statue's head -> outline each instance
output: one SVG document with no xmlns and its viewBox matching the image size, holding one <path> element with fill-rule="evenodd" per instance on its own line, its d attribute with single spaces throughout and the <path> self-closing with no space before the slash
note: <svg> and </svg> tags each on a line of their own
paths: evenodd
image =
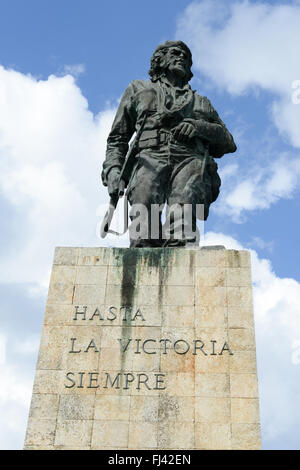
<svg viewBox="0 0 300 470">
<path fill-rule="evenodd" d="M 191 71 L 192 61 L 192 55 L 190 50 L 184 42 L 180 41 L 166 41 L 165 43 L 158 46 L 154 52 L 151 59 L 151 65 L 149 73 L 152 82 L 156 82 L 160 77 L 165 76 L 168 70 L 181 75 L 185 84 L 191 79 L 193 75 Z"/>
</svg>

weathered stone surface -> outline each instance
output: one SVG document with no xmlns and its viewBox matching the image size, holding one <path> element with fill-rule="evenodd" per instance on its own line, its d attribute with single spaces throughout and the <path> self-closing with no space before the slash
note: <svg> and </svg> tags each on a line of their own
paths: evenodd
<svg viewBox="0 0 300 470">
<path fill-rule="evenodd" d="M 118 249 L 96 248 L 57 248 L 55 254 L 27 429 L 25 449 L 260 449 L 259 412 L 250 264 L 249 253 L 222 249 Z"/>
<path fill-rule="evenodd" d="M 58 421 L 73 420 L 91 420 L 94 418 L 95 396 L 93 395 L 88 396 L 76 395 L 61 395 L 59 404 L 58 415 Z"/>
<path fill-rule="evenodd" d="M 210 450 L 219 449 L 217 450 L 231 449 L 231 431 L 230 424 L 219 424 L 195 423 L 195 446 L 197 449 Z"/>
<path fill-rule="evenodd" d="M 259 404 L 257 398 L 231 398 L 231 419 L 233 423 L 242 423 L 246 424 L 255 423 L 259 424 L 260 420 L 259 413 Z"/>
<path fill-rule="evenodd" d="M 56 419 L 58 411 L 59 401 L 59 394 L 33 394 L 32 397 L 30 411 L 30 416 L 31 418 L 51 420 L 52 419 Z"/>
<path fill-rule="evenodd" d="M 216 398 L 200 397 L 196 397 L 195 406 L 195 421 L 201 423 L 214 423 L 223 424 L 231 422 L 231 417 L 230 398 Z"/>
<path fill-rule="evenodd" d="M 54 442 L 55 446 L 66 446 L 74 448 L 84 448 L 91 445 L 92 428 L 93 424 L 93 420 L 58 420 L 56 428 L 55 436 L 55 440 Z"/>
<path fill-rule="evenodd" d="M 92 449 L 101 449 L 105 447 L 124 449 L 128 448 L 129 432 L 129 421 L 109 420 L 95 420 L 94 421 L 92 441 Z"/>
<path fill-rule="evenodd" d="M 232 423 L 232 449 L 243 450 L 256 450 L 260 449 L 260 428 L 259 424 L 248 424 L 244 423 L 242 424 L 238 424 Z"/>
</svg>

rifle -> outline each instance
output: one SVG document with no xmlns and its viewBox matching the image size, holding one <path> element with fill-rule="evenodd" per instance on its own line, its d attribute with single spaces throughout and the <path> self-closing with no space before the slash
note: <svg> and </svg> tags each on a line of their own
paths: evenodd
<svg viewBox="0 0 300 470">
<path fill-rule="evenodd" d="M 119 233 L 110 229 L 110 225 L 116 208 L 119 200 L 125 193 L 125 190 L 127 187 L 134 167 L 136 154 L 137 154 L 139 149 L 138 145 L 147 117 L 147 112 L 146 112 L 140 127 L 130 147 L 128 152 L 120 175 L 119 184 L 118 195 L 110 198 L 109 207 L 104 217 L 101 225 L 100 232 L 101 238 L 105 238 L 108 233 L 111 233 L 115 235 L 120 236 L 127 232 L 128 226 L 128 208 L 126 195 L 124 201 L 124 229 L 123 233 Z"/>
</svg>

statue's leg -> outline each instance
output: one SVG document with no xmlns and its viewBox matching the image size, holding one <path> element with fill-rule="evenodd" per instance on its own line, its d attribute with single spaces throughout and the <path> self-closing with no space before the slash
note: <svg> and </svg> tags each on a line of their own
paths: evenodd
<svg viewBox="0 0 300 470">
<path fill-rule="evenodd" d="M 170 187 L 167 199 L 167 208 L 168 206 L 165 228 L 165 235 L 167 239 L 164 246 L 199 245 L 200 235 L 197 225 L 197 219 L 205 219 L 208 208 L 207 202 L 210 196 L 210 186 L 203 177 L 203 165 L 200 157 L 189 157 L 174 165 L 170 183 Z"/>
<path fill-rule="evenodd" d="M 140 156 L 132 178 L 128 188 L 128 199 L 131 207 L 129 215 L 131 222 L 129 229 L 130 241 L 130 247 L 159 247 L 163 244 L 161 220 L 161 214 L 166 197 L 166 182 L 170 173 L 170 168 L 168 164 L 168 160 L 162 156 L 153 155 L 144 151 Z"/>
</svg>

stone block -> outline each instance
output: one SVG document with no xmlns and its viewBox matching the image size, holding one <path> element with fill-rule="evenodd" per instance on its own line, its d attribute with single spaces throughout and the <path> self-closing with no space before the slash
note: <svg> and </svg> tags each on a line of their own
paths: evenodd
<svg viewBox="0 0 300 470">
<path fill-rule="evenodd" d="M 219 268 L 225 268 L 227 265 L 227 255 L 226 250 L 200 249 L 201 250 L 196 250 L 195 255 L 195 266 L 203 268 L 210 268 L 210 267 L 214 268 L 218 267 Z"/>
<path fill-rule="evenodd" d="M 161 408 L 159 407 L 161 399 L 157 396 L 141 396 L 137 395 L 130 398 L 130 422 L 152 423 L 156 423 L 158 420 L 158 415 Z"/>
<path fill-rule="evenodd" d="M 242 373 L 249 374 L 256 374 L 256 354 L 254 350 L 252 351 L 241 351 L 235 352 L 233 356 L 230 356 L 229 360 L 230 362 L 230 372 L 233 373 L 238 373 L 242 371 Z"/>
<path fill-rule="evenodd" d="M 208 423 L 225 424 L 231 422 L 231 403 L 230 398 L 225 398 L 195 397 L 195 422 L 204 423 Z"/>
<path fill-rule="evenodd" d="M 248 267 L 244 267 L 242 268 L 227 268 L 227 279 L 226 279 L 228 288 L 229 287 L 242 287 L 240 286 L 247 287 L 252 286 L 251 272 Z"/>
<path fill-rule="evenodd" d="M 47 303 L 52 304 L 72 305 L 74 291 L 74 287 L 72 284 L 68 283 L 51 283 L 49 289 Z"/>
<path fill-rule="evenodd" d="M 70 285 L 73 287 L 75 279 L 76 273 L 76 266 L 54 265 L 53 264 L 50 281 L 50 285 L 55 284 L 63 284 Z"/>
<path fill-rule="evenodd" d="M 231 396 L 237 398 L 258 398 L 258 392 L 257 375 L 253 373 L 254 374 L 230 374 L 230 382 Z"/>
<path fill-rule="evenodd" d="M 181 266 L 175 266 L 170 267 L 166 266 L 161 268 L 161 272 L 158 277 L 158 281 L 159 281 L 158 285 L 162 284 L 164 286 L 194 286 L 195 279 L 195 275 L 194 270 L 191 266 L 183 265 Z"/>
<path fill-rule="evenodd" d="M 259 413 L 250 260 L 249 252 L 213 247 L 198 249 L 158 249 L 86 248 L 56 248 L 54 259 L 25 442 L 25 449 L 73 450 L 198 449 L 260 449 Z"/>
<path fill-rule="evenodd" d="M 132 353 L 132 365 L 131 367 L 133 372 L 142 372 L 146 371 L 151 372 L 160 372 L 161 368 L 161 364 L 160 351 L 158 351 L 153 354 L 152 353 L 155 351 L 151 351 L 151 354 L 139 354 Z"/>
<path fill-rule="evenodd" d="M 165 355 L 162 355 L 160 361 L 161 369 L 172 372 L 195 372 L 195 356 L 191 354 L 177 354 L 173 351 L 172 351 Z"/>
<path fill-rule="evenodd" d="M 257 398 L 231 398 L 231 418 L 233 423 L 238 423 L 251 424 L 260 422 L 259 409 L 259 404 Z"/>
<path fill-rule="evenodd" d="M 38 419 L 31 417 L 29 417 L 28 421 L 26 434 L 25 441 L 25 447 L 32 446 L 37 446 L 43 448 L 54 445 L 54 441 L 56 429 L 56 419 Z"/>
<path fill-rule="evenodd" d="M 46 307 L 45 315 L 44 320 L 44 325 L 53 326 L 64 326 L 69 324 L 71 314 L 72 310 L 73 310 L 71 305 L 61 305 L 57 304 L 51 305 L 53 304 L 48 303 Z"/>
<path fill-rule="evenodd" d="M 232 423 L 232 449 L 239 450 L 261 450 L 260 425 L 258 424 L 248 424 L 242 423 L 244 424 Z"/>
<path fill-rule="evenodd" d="M 133 367 L 133 353 L 130 351 L 122 354 L 120 349 L 114 348 L 102 348 L 99 363 L 99 370 L 103 370 L 107 369 L 107 364 L 109 364 L 109 370 L 114 371 L 119 371 L 120 369 L 125 370 L 131 371 Z"/>
<path fill-rule="evenodd" d="M 202 268 L 196 268 L 195 273 L 195 282 L 196 288 L 211 287 L 226 287 L 226 269 L 218 267 L 204 267 Z"/>
<path fill-rule="evenodd" d="M 53 265 L 75 266 L 77 264 L 78 256 L 78 248 L 66 247 L 57 247 L 55 249 Z"/>
<path fill-rule="evenodd" d="M 195 380 L 194 371 L 189 372 L 170 372 L 167 374 L 165 382 L 166 386 L 165 390 L 161 390 L 160 393 L 162 395 L 167 395 L 170 393 L 169 390 L 172 390 L 172 396 L 176 397 L 180 396 L 181 397 L 195 396 Z"/>
<path fill-rule="evenodd" d="M 229 357 L 224 355 L 220 356 L 221 355 L 211 356 L 212 355 L 207 356 L 199 355 L 194 356 L 195 360 L 194 365 L 196 374 L 205 374 L 209 373 L 214 374 L 225 373 L 229 373 Z"/>
<path fill-rule="evenodd" d="M 66 364 L 65 359 L 65 355 L 64 353 L 67 347 L 67 339 L 68 337 L 67 332 L 68 328 L 59 326 L 44 326 L 42 334 L 42 339 L 39 351 L 37 366 L 38 369 L 64 369 Z"/>
<path fill-rule="evenodd" d="M 193 307 L 195 303 L 194 298 L 194 287 L 190 286 L 178 286 L 168 285 L 162 287 L 162 293 L 159 292 L 159 303 L 163 305 L 170 306 L 186 306 Z"/>
<path fill-rule="evenodd" d="M 253 311 L 252 306 L 246 306 L 242 304 L 238 306 L 231 306 L 228 309 L 228 324 L 229 328 L 254 328 L 254 324 Z"/>
<path fill-rule="evenodd" d="M 253 328 L 229 328 L 228 335 L 228 341 L 231 346 L 233 351 L 237 352 L 242 351 L 255 351 L 255 334 Z"/>
<path fill-rule="evenodd" d="M 169 339 L 165 347 L 174 349 L 180 353 L 186 351 L 190 353 L 193 349 L 193 342 L 195 335 L 195 328 L 188 328 L 168 326 L 167 327 L 163 326 L 161 329 L 161 334 L 162 338 Z M 160 349 L 164 349 L 163 345 Z"/>
<path fill-rule="evenodd" d="M 208 450 L 231 450 L 231 433 L 230 424 L 221 424 L 195 423 L 195 445 L 197 449 Z"/>
<path fill-rule="evenodd" d="M 92 449 L 101 449 L 106 447 L 116 449 L 124 449 L 128 448 L 129 432 L 129 424 L 128 422 L 113 420 L 94 420 L 93 432 L 92 439 Z"/>
<path fill-rule="evenodd" d="M 97 420 L 108 421 L 106 420 L 121 421 L 129 421 L 131 398 L 130 396 L 109 396 L 97 395 L 95 403 L 95 412 L 94 419 Z"/>
<path fill-rule="evenodd" d="M 59 394 L 41 394 L 33 393 L 32 397 L 29 416 L 34 419 L 43 420 L 41 419 L 50 420 L 56 419 L 58 411 L 59 399 Z"/>
<path fill-rule="evenodd" d="M 221 308 L 227 305 L 227 292 L 226 287 L 215 287 L 199 286 L 195 291 L 195 305 L 197 306 L 215 308 Z"/>
<path fill-rule="evenodd" d="M 75 283 L 78 285 L 90 285 L 105 286 L 107 281 L 107 276 L 108 266 L 77 266 L 76 279 Z"/>
<path fill-rule="evenodd" d="M 77 266 L 109 266 L 112 262 L 112 254 L 111 249 L 107 248 L 91 248 L 88 247 L 84 248 L 78 248 L 78 261 Z"/>
<path fill-rule="evenodd" d="M 157 448 L 157 427 L 158 427 L 157 423 L 151 422 L 146 422 L 142 423 L 132 421 L 134 422 L 130 422 L 129 429 L 129 434 L 128 449 L 142 449 Z M 147 436 L 147 439 L 144 437 Z"/>
<path fill-rule="evenodd" d="M 215 326 L 214 328 L 210 327 L 200 328 L 195 327 L 195 334 L 196 338 L 202 340 L 206 346 L 202 349 L 208 354 L 217 354 L 221 353 L 226 355 L 229 353 L 222 352 L 223 347 L 225 342 L 229 342 L 227 327 L 223 328 Z"/>
<path fill-rule="evenodd" d="M 252 291 L 251 287 L 229 287 L 228 285 L 227 289 L 227 293 L 228 309 L 229 310 L 233 307 L 237 307 L 241 305 L 245 308 L 246 307 L 251 308 L 252 306 Z"/>
<path fill-rule="evenodd" d="M 189 421 L 169 420 L 170 421 L 158 423 L 158 447 L 165 449 L 189 449 L 194 448 L 195 444 L 195 438 L 194 425 L 193 421 Z"/>
<path fill-rule="evenodd" d="M 160 311 L 162 322 L 162 326 L 176 328 L 174 327 L 187 328 L 193 328 L 195 324 L 195 311 L 194 307 L 188 306 L 168 306 L 164 305 L 156 311 Z M 153 317 L 147 315 L 146 317 L 151 318 L 151 322 Z"/>
<path fill-rule="evenodd" d="M 171 396 L 167 394 L 165 395 L 161 395 L 159 399 L 158 418 L 158 422 L 162 423 L 170 421 L 187 422 L 194 422 L 195 406 L 195 396 Z"/>
<path fill-rule="evenodd" d="M 58 421 L 61 422 L 69 420 L 77 421 L 78 420 L 92 420 L 94 416 L 95 399 L 95 395 L 86 396 L 78 395 L 62 395 L 59 402 L 58 417 Z"/>
<path fill-rule="evenodd" d="M 195 397 L 221 398 L 225 398 L 230 397 L 230 383 L 229 374 L 223 373 L 214 374 L 210 373 L 206 373 L 202 374 L 196 374 L 195 379 Z"/>
<path fill-rule="evenodd" d="M 220 306 L 212 306 L 206 305 L 205 307 L 201 306 L 197 306 L 195 310 L 195 326 L 197 329 L 204 328 L 227 328 L 228 322 L 228 318 L 227 307 L 226 305 Z"/>
<path fill-rule="evenodd" d="M 94 285 L 74 285 L 74 295 L 72 303 L 75 305 L 85 305 L 92 304 L 101 305 L 105 303 L 105 286 L 101 285 L 102 286 Z"/>
<path fill-rule="evenodd" d="M 240 268 L 244 267 L 249 268 L 251 267 L 250 251 L 241 250 L 226 250 L 227 260 L 227 267 L 232 268 Z"/>
<path fill-rule="evenodd" d="M 70 448 L 81 448 L 86 447 L 91 445 L 91 440 L 93 424 L 93 420 L 91 419 L 89 420 L 58 420 L 56 429 L 55 438 L 55 442 L 54 442 L 56 446 L 66 446 Z"/>
<path fill-rule="evenodd" d="M 60 370 L 52 370 L 50 369 L 40 370 L 37 368 L 35 375 L 34 383 L 33 388 L 33 394 L 56 394 L 61 392 L 62 388 L 62 384 L 64 372 Z"/>
</svg>

